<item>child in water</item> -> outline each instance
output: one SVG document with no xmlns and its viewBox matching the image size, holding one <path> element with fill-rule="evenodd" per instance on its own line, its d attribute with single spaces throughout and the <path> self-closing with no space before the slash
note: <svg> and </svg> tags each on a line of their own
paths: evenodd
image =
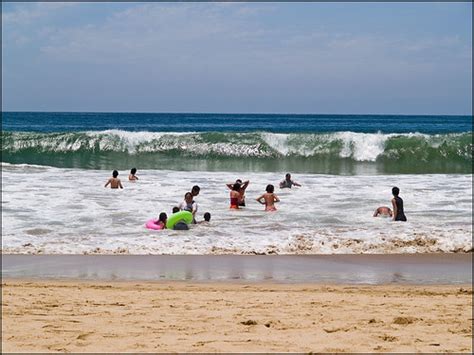
<svg viewBox="0 0 474 355">
<path fill-rule="evenodd" d="M 276 211 L 276 208 L 274 204 L 276 202 L 280 202 L 280 200 L 276 194 L 274 194 L 274 186 L 270 184 L 266 186 L 266 193 L 265 193 L 256 199 L 256 201 L 260 203 L 265 205 L 265 211 Z"/>
<path fill-rule="evenodd" d="M 132 168 L 128 177 L 128 180 L 131 181 L 135 181 L 139 179 L 135 174 L 136 174 L 137 170 L 136 168 Z"/>
<path fill-rule="evenodd" d="M 211 216 L 212 215 L 208 212 L 207 212 L 205 213 L 204 214 L 204 220 L 197 223 L 199 223 L 199 224 L 203 223 L 207 223 L 206 224 L 210 222 Z"/>
<path fill-rule="evenodd" d="M 165 212 L 161 212 L 163 213 L 160 213 L 159 218 L 155 223 L 156 224 L 162 227 L 160 228 L 162 229 L 166 229 L 167 215 Z"/>
<path fill-rule="evenodd" d="M 108 180 L 104 187 L 107 187 L 110 183 L 110 185 L 112 189 L 116 189 L 120 188 L 123 189 L 120 179 L 116 178 L 119 174 L 117 170 L 114 170 L 112 174 L 113 177 Z"/>
</svg>

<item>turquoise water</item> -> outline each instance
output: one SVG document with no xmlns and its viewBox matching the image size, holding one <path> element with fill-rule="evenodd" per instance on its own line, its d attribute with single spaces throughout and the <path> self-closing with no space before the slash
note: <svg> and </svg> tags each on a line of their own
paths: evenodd
<svg viewBox="0 0 474 355">
<path fill-rule="evenodd" d="M 133 166 L 143 169 L 168 169 L 173 170 L 278 172 L 289 171 L 304 173 L 353 174 L 438 173 L 472 173 L 472 116 L 310 115 L 196 114 L 91 113 L 31 113 L 7 112 L 2 114 L 2 162 L 17 164 L 30 164 L 83 169 L 128 169 Z"/>
</svg>

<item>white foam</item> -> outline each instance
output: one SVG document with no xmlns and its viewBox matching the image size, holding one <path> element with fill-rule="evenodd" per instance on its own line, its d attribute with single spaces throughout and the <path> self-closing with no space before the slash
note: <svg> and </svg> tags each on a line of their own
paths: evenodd
<svg viewBox="0 0 474 355">
<path fill-rule="evenodd" d="M 300 188 L 276 191 L 282 200 L 276 213 L 266 213 L 254 199 L 263 192 L 268 182 L 277 185 L 284 175 L 280 173 L 182 172 L 154 170 L 138 170 L 139 181 L 135 183 L 126 182 L 128 171 L 121 171 L 124 190 L 111 190 L 103 187 L 111 172 L 73 169 L 22 167 L 10 164 L 2 164 L 2 220 L 3 252 L 32 253 L 95 253 L 174 254 L 266 253 L 289 254 L 322 253 L 362 253 L 449 252 L 472 249 L 472 200 L 471 175 L 421 175 L 337 176 L 306 174 L 294 174 L 293 178 L 304 185 Z M 199 205 L 198 220 L 208 210 L 212 215 L 210 226 L 194 225 L 190 231 L 148 231 L 143 224 L 163 211 L 170 213 L 172 207 L 182 201 L 184 193 L 196 184 L 201 185 L 201 193 L 197 199 Z M 384 218 L 373 218 L 372 213 L 379 205 L 390 205 L 391 189 L 395 185 L 400 187 L 408 219 L 407 223 L 396 223 Z M 229 193 L 224 184 L 232 182 L 237 178 L 251 180 L 247 193 L 247 208 L 237 211 L 229 210 Z"/>
</svg>

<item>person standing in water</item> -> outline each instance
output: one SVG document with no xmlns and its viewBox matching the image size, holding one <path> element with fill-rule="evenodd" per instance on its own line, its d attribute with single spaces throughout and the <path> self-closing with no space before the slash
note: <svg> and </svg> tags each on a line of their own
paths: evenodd
<svg viewBox="0 0 474 355">
<path fill-rule="evenodd" d="M 301 187 L 301 185 L 300 184 L 296 182 L 291 179 L 291 174 L 289 173 L 288 172 L 285 176 L 285 180 L 281 181 L 279 186 L 281 187 L 279 188 L 292 188 L 293 185 Z"/>
<path fill-rule="evenodd" d="M 233 209 L 239 209 L 239 201 L 241 194 L 240 195 L 241 186 L 240 184 L 236 182 L 233 186 L 231 191 L 230 192 L 230 208 Z"/>
<path fill-rule="evenodd" d="M 393 212 L 393 220 L 396 221 L 407 221 L 407 219 L 404 213 L 403 202 L 402 198 L 399 197 L 399 191 L 400 191 L 398 187 L 393 187 L 392 189 L 392 193 L 394 197 L 392 200 Z"/>
<path fill-rule="evenodd" d="M 116 189 L 120 188 L 123 189 L 120 179 L 117 178 L 119 174 L 117 170 L 114 170 L 112 174 L 112 178 L 110 178 L 107 182 L 104 187 L 107 187 L 110 183 L 110 185 L 112 189 Z"/>
<path fill-rule="evenodd" d="M 136 168 L 132 168 L 128 177 L 128 180 L 131 181 L 135 181 L 139 179 L 135 174 L 136 174 L 137 170 Z"/>
<path fill-rule="evenodd" d="M 226 184 L 227 187 L 231 190 L 233 190 L 236 183 L 240 185 L 239 194 L 240 195 L 239 197 L 238 206 L 243 207 L 245 207 L 245 191 L 249 184 L 249 180 L 248 180 L 244 182 L 243 183 L 241 179 L 237 179 L 234 184 Z"/>
<path fill-rule="evenodd" d="M 255 200 L 258 201 L 258 202 L 265 205 L 265 211 L 275 211 L 277 210 L 274 204 L 276 202 L 280 202 L 280 200 L 276 194 L 274 194 L 274 186 L 270 184 L 266 186 L 266 192 Z"/>
</svg>

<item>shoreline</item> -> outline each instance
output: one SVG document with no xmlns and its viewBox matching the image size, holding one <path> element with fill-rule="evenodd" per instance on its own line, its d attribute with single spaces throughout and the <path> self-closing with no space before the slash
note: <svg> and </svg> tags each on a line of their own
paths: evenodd
<svg viewBox="0 0 474 355">
<path fill-rule="evenodd" d="M 64 279 L 98 281 L 141 281 L 234 282 L 274 283 L 359 284 L 379 285 L 388 284 L 437 285 L 446 284 L 472 284 L 472 254 L 348 254 L 326 255 L 285 255 L 263 256 L 231 255 L 29 255 L 3 254 L 2 259 L 2 279 Z"/>
<path fill-rule="evenodd" d="M 34 280 L 4 280 L 2 284 L 2 314 L 3 318 L 2 347 L 4 352 L 259 352 L 427 352 L 471 353 L 472 349 L 472 285 L 343 285 L 259 283 L 232 283 L 224 282 L 202 283 L 173 281 L 145 282 L 140 281 Z"/>
</svg>

